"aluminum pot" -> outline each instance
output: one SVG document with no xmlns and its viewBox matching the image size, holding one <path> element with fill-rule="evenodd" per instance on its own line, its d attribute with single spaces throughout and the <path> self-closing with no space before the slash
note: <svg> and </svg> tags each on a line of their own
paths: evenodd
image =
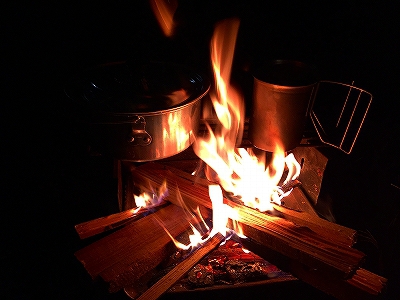
<svg viewBox="0 0 400 300">
<path fill-rule="evenodd" d="M 103 65 L 88 71 L 84 76 L 68 86 L 66 90 L 69 97 L 79 104 L 85 112 L 84 118 L 88 126 L 89 145 L 98 152 L 106 154 L 118 159 L 139 162 L 156 160 L 172 156 L 188 148 L 193 142 L 198 129 L 201 109 L 201 100 L 208 92 L 210 84 L 204 77 L 182 66 L 170 63 L 158 62 L 150 62 L 145 64 L 133 65 L 126 62 Z"/>
<path fill-rule="evenodd" d="M 314 68 L 301 62 L 285 60 L 276 60 L 260 66 L 253 72 L 254 79 L 253 104 L 249 125 L 249 139 L 255 147 L 266 151 L 275 152 L 275 147 L 279 144 L 283 147 L 285 151 L 292 150 L 300 144 L 303 134 L 305 121 L 311 107 L 316 88 L 318 82 L 316 72 Z"/>
</svg>

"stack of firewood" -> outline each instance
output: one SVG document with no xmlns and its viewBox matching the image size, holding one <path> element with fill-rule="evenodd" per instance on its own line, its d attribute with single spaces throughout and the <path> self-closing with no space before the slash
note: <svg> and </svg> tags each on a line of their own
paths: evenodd
<svg viewBox="0 0 400 300">
<path fill-rule="evenodd" d="M 143 191 L 149 191 L 167 182 L 169 196 L 157 209 L 135 212 L 131 210 L 78 225 L 76 229 L 82 238 L 120 226 L 120 229 L 76 252 L 76 256 L 94 279 L 99 277 L 109 284 L 110 291 L 115 292 L 127 286 L 142 285 L 160 263 L 171 254 L 171 239 L 167 232 L 174 238 L 189 230 L 189 224 L 184 217 L 186 209 L 192 211 L 199 209 L 204 217 L 211 216 L 212 206 L 208 193 L 208 181 L 191 175 L 185 172 L 158 163 L 148 163 L 136 168 L 132 163 L 131 177 L 136 187 Z M 292 193 L 287 197 L 287 201 L 298 201 L 303 210 L 291 210 L 281 206 L 276 206 L 279 215 L 260 212 L 242 205 L 236 200 L 224 198 L 224 203 L 232 207 L 235 213 L 229 216 L 230 220 L 228 226 L 234 228 L 238 222 L 247 238 L 247 247 L 257 249 L 257 254 L 300 279 L 340 299 L 362 299 L 375 298 L 381 295 L 385 286 L 386 279 L 361 268 L 365 254 L 353 248 L 357 231 L 321 219 L 312 211 L 300 189 L 294 189 Z M 139 297 L 146 299 L 155 299 L 165 292 L 200 260 L 224 239 L 222 235 L 217 234 L 206 242 L 153 285 Z"/>
</svg>

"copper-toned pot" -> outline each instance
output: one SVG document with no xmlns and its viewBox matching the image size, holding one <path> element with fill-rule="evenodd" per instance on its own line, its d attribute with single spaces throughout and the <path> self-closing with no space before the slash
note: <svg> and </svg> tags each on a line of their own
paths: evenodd
<svg viewBox="0 0 400 300">
<path fill-rule="evenodd" d="M 140 65 L 130 65 L 126 62 L 104 65 L 90 71 L 67 91 L 70 97 L 78 102 L 86 110 L 90 144 L 96 151 L 113 156 L 114 158 L 140 162 L 160 159 L 175 155 L 186 149 L 192 144 L 199 125 L 202 98 L 207 94 L 210 85 L 202 76 L 179 65 L 167 63 L 156 62 Z"/>
<path fill-rule="evenodd" d="M 304 128 L 304 124 L 312 102 L 317 82 L 315 71 L 312 67 L 297 61 L 278 60 L 259 67 L 254 72 L 253 106 L 249 126 L 249 139 L 255 147 L 266 151 L 275 152 L 275 147 L 279 144 L 287 151 L 295 148 L 301 141 Z"/>
</svg>

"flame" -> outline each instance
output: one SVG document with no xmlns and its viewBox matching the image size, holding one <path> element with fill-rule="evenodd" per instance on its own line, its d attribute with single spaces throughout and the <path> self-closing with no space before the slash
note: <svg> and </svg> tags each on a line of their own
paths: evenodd
<svg viewBox="0 0 400 300">
<path fill-rule="evenodd" d="M 211 41 L 211 57 L 215 81 L 215 92 L 211 97 L 214 108 L 220 123 L 214 132 L 207 124 L 209 132 L 208 137 L 196 139 L 193 145 L 194 152 L 209 166 L 217 173 L 219 185 L 213 184 L 209 185 L 209 195 L 212 202 L 212 217 L 213 227 L 209 235 L 205 234 L 194 225 L 194 220 L 202 222 L 206 226 L 199 210 L 195 213 L 191 214 L 187 208 L 178 190 L 177 194 L 180 204 L 184 209 L 186 217 L 190 224 L 192 233 L 189 237 L 190 243 L 185 245 L 176 240 L 161 223 L 160 223 L 177 247 L 186 250 L 204 242 L 219 232 L 226 236 L 228 234 L 227 223 L 230 218 L 234 222 L 239 219 L 237 210 L 223 203 L 223 193 L 221 187 L 226 191 L 232 193 L 243 201 L 245 205 L 257 208 L 262 211 L 273 209 L 272 202 L 280 204 L 280 200 L 287 195 L 279 185 L 286 169 L 288 169 L 287 175 L 283 182 L 283 185 L 293 180 L 299 175 L 300 167 L 292 154 L 286 156 L 281 144 L 277 140 L 271 163 L 267 167 L 264 159 L 258 159 L 251 149 L 235 148 L 241 141 L 244 125 L 244 102 L 240 94 L 230 84 L 230 75 L 239 23 L 238 19 L 230 19 L 222 22 L 217 25 Z M 232 224 L 235 231 L 243 235 L 243 231 L 236 222 Z M 173 126 L 175 120 L 171 118 L 168 125 Z M 164 132 L 165 136 L 172 133 Z"/>
<path fill-rule="evenodd" d="M 167 197 L 168 193 L 167 184 L 165 180 L 163 183 L 155 193 L 154 189 L 152 192 L 144 192 L 139 195 L 134 195 L 135 205 L 136 203 L 136 208 L 132 209 L 132 213 L 136 213 L 140 211 L 142 208 L 155 206 L 159 204 Z"/>
<path fill-rule="evenodd" d="M 190 248 L 198 246 L 200 244 L 204 243 L 209 237 L 205 239 L 203 239 L 203 235 L 198 231 L 194 225 L 190 224 L 191 229 L 193 233 L 189 235 L 189 241 L 190 241 L 188 245 L 183 244 L 173 237 L 170 233 L 165 227 L 160 220 L 156 218 L 156 219 L 163 228 L 173 242 L 177 248 L 184 250 L 189 250 Z"/>
<path fill-rule="evenodd" d="M 212 216 L 213 226 L 211 236 L 219 232 L 226 236 L 227 229 L 226 227 L 228 219 L 228 209 L 231 208 L 223 203 L 223 198 L 222 191 L 219 185 L 209 185 L 209 195 L 212 202 Z"/>
<path fill-rule="evenodd" d="M 285 153 L 279 141 L 276 141 L 275 150 L 272 155 L 272 162 L 266 167 L 264 160 L 258 159 L 251 149 L 247 151 L 242 148 L 235 148 L 241 142 L 245 110 L 243 99 L 230 83 L 231 69 L 239 23 L 238 19 L 229 19 L 217 24 L 211 42 L 211 57 L 215 81 L 215 94 L 211 96 L 212 101 L 215 111 L 220 123 L 214 131 L 208 126 L 209 136 L 204 138 L 197 138 L 193 146 L 195 153 L 210 167 L 214 170 L 217 175 L 219 184 L 227 191 L 238 197 L 247 206 L 256 208 L 262 211 L 273 210 L 272 202 L 279 204 L 281 199 L 288 194 L 283 192 L 279 185 L 286 167 L 289 175 L 284 179 L 284 184 L 294 179 L 300 171 L 300 167 L 292 154 L 285 157 Z"/>
<path fill-rule="evenodd" d="M 135 203 L 138 208 L 140 207 L 144 207 L 149 206 L 151 205 L 153 198 L 149 193 L 144 192 L 138 196 L 134 195 L 134 197 Z"/>
<path fill-rule="evenodd" d="M 153 12 L 155 15 L 159 24 L 165 35 L 169 37 L 173 34 L 174 24 L 173 16 L 178 6 L 178 1 L 176 0 L 150 0 L 150 2 Z"/>
<path fill-rule="evenodd" d="M 193 225 L 199 221 L 208 232 L 210 230 L 202 216 L 198 207 L 193 215 L 190 213 L 183 200 L 178 189 L 177 192 L 177 199 L 182 207 L 184 208 L 185 216 L 190 225 L 191 233 L 188 237 L 189 243 L 186 245 L 180 242 L 174 237 L 169 232 L 159 219 L 156 219 L 169 236 L 177 248 L 184 250 L 188 250 L 202 244 L 215 235 L 215 234 L 220 233 L 226 236 L 231 232 L 227 227 L 228 218 L 232 218 L 234 219 L 237 213 L 233 208 L 223 203 L 223 198 L 222 191 L 219 185 L 209 185 L 209 193 L 212 203 L 212 217 L 213 227 L 209 235 L 197 229 L 199 228 Z"/>
<path fill-rule="evenodd" d="M 197 207 L 196 211 L 192 213 L 190 211 L 183 200 L 178 187 L 177 189 L 177 199 L 180 204 L 178 204 L 182 207 L 185 214 L 184 217 L 188 222 L 190 226 L 192 233 L 188 236 L 189 240 L 189 244 L 186 245 L 180 242 L 172 236 L 162 223 L 160 220 L 156 219 L 166 232 L 169 236 L 176 247 L 180 249 L 187 250 L 191 248 L 191 247 L 195 247 L 205 242 L 211 235 L 205 239 L 206 233 L 199 229 L 193 224 L 200 223 L 208 232 L 209 228 L 202 216 L 199 208 Z"/>
<path fill-rule="evenodd" d="M 226 227 L 229 219 L 231 219 L 232 223 L 233 230 L 239 237 L 243 238 L 247 238 L 243 233 L 242 227 L 240 225 L 236 220 L 238 220 L 238 211 L 230 206 L 223 203 L 223 196 L 221 187 L 218 185 L 209 185 L 209 195 L 212 202 L 212 215 L 213 227 L 210 236 L 220 233 L 226 237 L 232 231 Z"/>
</svg>

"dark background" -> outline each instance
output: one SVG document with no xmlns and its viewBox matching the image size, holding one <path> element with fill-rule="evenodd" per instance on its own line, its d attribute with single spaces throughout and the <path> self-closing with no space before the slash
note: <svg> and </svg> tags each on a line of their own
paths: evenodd
<svg viewBox="0 0 400 300">
<path fill-rule="evenodd" d="M 112 160 L 106 157 L 95 157 L 88 154 L 84 136 L 74 118 L 74 111 L 63 92 L 66 81 L 88 67 L 109 61 L 157 59 L 179 61 L 210 75 L 209 42 L 216 21 L 234 16 L 242 19 L 236 48 L 233 75 L 238 80 L 247 78 L 249 67 L 264 59 L 297 59 L 317 66 L 322 79 L 351 83 L 372 93 L 374 100 L 364 128 L 351 156 L 337 153 L 328 173 L 335 217 L 339 223 L 363 232 L 374 240 L 364 239 L 361 243 L 371 258 L 366 264 L 371 270 L 390 279 L 388 299 L 395 299 L 400 281 L 398 252 L 400 197 L 398 106 L 398 61 L 399 17 L 394 4 L 375 1 L 334 1 L 322 4 L 318 1 L 299 1 L 295 3 L 284 1 L 180 1 L 175 17 L 178 24 L 174 38 L 164 38 L 147 1 L 111 1 L 86 4 L 75 1 L 60 1 L 44 4 L 14 2 L 2 9 L 2 73 L 3 96 L 1 100 L 2 180 L 1 194 L 3 227 L 1 279 L 3 299 L 31 299 L 39 297 L 53 299 L 127 299 L 123 293 L 109 295 L 104 286 L 91 280 L 72 253 L 86 245 L 74 233 L 74 224 L 117 212 L 116 182 L 112 175 Z M 296 286 L 292 289 L 298 299 L 300 290 L 306 298 L 324 298 L 323 294 L 305 286 Z M 242 298 L 246 293 L 235 292 L 231 297 Z M 285 287 L 280 290 L 286 297 L 290 291 Z M 269 294 L 278 298 L 279 288 Z M 246 93 L 248 80 L 241 82 Z"/>
</svg>

